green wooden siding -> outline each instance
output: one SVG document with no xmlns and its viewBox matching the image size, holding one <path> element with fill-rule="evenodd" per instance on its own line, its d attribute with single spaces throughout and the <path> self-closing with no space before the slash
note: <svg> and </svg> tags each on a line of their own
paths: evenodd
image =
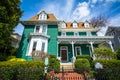
<svg viewBox="0 0 120 80">
<path fill-rule="evenodd" d="M 92 36 L 97 36 L 96 33 L 97 32 L 91 32 Z"/>
<path fill-rule="evenodd" d="M 48 25 L 47 33 L 50 37 L 50 39 L 48 41 L 48 53 L 53 55 L 57 55 L 57 42 L 58 30 L 58 26 L 56 25 Z"/>
<path fill-rule="evenodd" d="M 66 36 L 74 36 L 74 32 L 66 32 Z"/>
<path fill-rule="evenodd" d="M 79 35 L 82 36 L 86 36 L 86 32 L 79 32 Z"/>
<path fill-rule="evenodd" d="M 27 49 L 29 41 L 28 37 L 31 32 L 34 32 L 34 24 L 33 26 L 29 25 L 31 26 L 27 25 L 24 27 L 23 35 L 22 33 L 22 38 L 20 43 L 17 55 L 17 57 L 20 57 L 21 59 L 21 57 L 27 60 L 30 60 L 31 58 L 32 57 L 27 57 L 26 54 Z"/>
</svg>

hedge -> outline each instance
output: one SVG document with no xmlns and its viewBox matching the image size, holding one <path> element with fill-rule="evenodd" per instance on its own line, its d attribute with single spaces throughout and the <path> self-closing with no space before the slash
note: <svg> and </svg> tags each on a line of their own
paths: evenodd
<svg viewBox="0 0 120 80">
<path fill-rule="evenodd" d="M 33 79 L 39 80 L 41 78 L 42 79 L 44 71 L 43 67 L 44 69 L 44 63 L 40 61 L 26 61 L 28 62 L 24 61 L 20 62 L 21 61 L 17 62 L 6 61 L 4 62 L 0 62 L 0 80 L 17 80 L 15 79 L 20 80 L 35 80 Z"/>
<path fill-rule="evenodd" d="M 92 62 L 92 67 L 94 67 L 95 63 L 98 62 L 102 64 L 103 66 L 103 68 L 119 68 L 120 66 L 120 60 L 96 60 Z"/>
<path fill-rule="evenodd" d="M 89 62 L 92 63 L 92 59 L 91 56 L 87 55 L 79 55 L 75 58 L 78 59 L 82 59 L 83 58 L 88 59 Z"/>
<path fill-rule="evenodd" d="M 76 59 L 75 63 L 74 63 L 76 71 L 75 69 L 75 71 L 79 73 L 83 73 L 83 71 L 85 71 L 89 72 L 90 68 L 90 64 L 88 60 L 86 59 Z"/>
</svg>

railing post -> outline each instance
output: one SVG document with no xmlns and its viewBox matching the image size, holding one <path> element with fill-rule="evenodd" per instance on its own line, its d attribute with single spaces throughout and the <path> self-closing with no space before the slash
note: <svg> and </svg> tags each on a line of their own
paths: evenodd
<svg viewBox="0 0 120 80">
<path fill-rule="evenodd" d="M 64 80 L 64 69 L 62 65 L 62 80 Z"/>
</svg>

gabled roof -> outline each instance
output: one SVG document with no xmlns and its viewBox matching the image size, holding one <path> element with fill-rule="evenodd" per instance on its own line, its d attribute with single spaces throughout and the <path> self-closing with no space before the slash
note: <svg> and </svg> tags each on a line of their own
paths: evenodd
<svg viewBox="0 0 120 80">
<path fill-rule="evenodd" d="M 107 30 L 105 35 L 106 35 L 112 32 L 116 31 L 120 31 L 120 26 L 109 26 Z"/>
<path fill-rule="evenodd" d="M 53 15 L 55 14 L 47 14 L 47 20 L 57 20 L 55 16 Z M 34 21 L 38 20 L 39 16 L 39 14 L 36 15 L 29 19 L 30 21 Z"/>
<path fill-rule="evenodd" d="M 66 25 L 66 29 L 75 29 L 73 27 L 73 23 L 71 22 L 67 22 Z M 78 24 L 78 29 L 86 29 L 84 25 L 84 22 L 80 22 L 76 23 Z M 90 25 L 91 26 L 87 29 L 94 29 L 94 27 Z"/>
</svg>

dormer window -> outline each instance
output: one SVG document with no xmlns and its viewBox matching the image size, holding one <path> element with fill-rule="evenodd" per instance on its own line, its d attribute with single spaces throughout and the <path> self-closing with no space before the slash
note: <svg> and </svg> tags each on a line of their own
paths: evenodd
<svg viewBox="0 0 120 80">
<path fill-rule="evenodd" d="M 77 22 L 75 20 L 73 23 L 73 28 L 78 28 Z"/>
<path fill-rule="evenodd" d="M 90 26 L 89 22 L 87 21 L 85 21 L 84 26 L 85 28 L 89 28 Z"/>
<path fill-rule="evenodd" d="M 39 20 L 47 20 L 47 13 L 46 15 L 45 11 L 41 11 L 39 14 Z"/>
<path fill-rule="evenodd" d="M 61 26 L 62 28 L 66 28 L 66 23 L 64 21 L 60 24 L 63 24 Z"/>
</svg>

